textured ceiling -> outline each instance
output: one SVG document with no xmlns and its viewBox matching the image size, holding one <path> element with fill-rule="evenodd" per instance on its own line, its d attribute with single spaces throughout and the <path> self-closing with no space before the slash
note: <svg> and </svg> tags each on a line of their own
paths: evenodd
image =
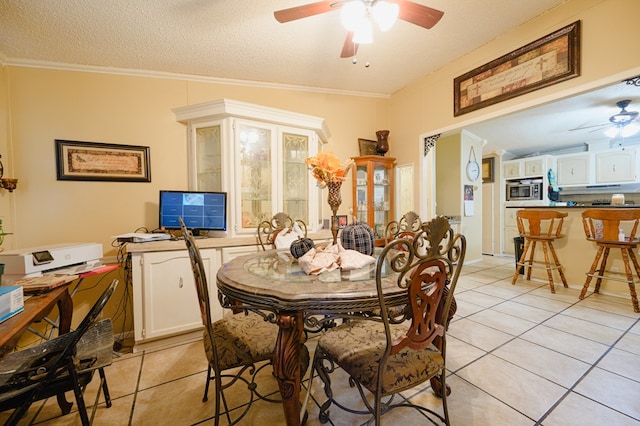
<svg viewBox="0 0 640 426">
<path fill-rule="evenodd" d="M 388 33 L 374 33 L 374 44 L 360 47 L 357 64 L 339 57 L 346 33 L 341 27 L 337 11 L 283 24 L 277 23 L 273 11 L 306 4 L 309 0 L 41 0 L 0 0 L 0 59 L 3 63 L 44 65 L 54 63 L 171 73 L 300 86 L 384 95 L 390 94 L 501 35 L 568 0 L 413 0 L 418 3 L 443 11 L 444 17 L 430 31 L 400 20 Z M 601 133 L 590 130 L 568 131 L 574 127 L 607 122 L 608 117 L 618 111 L 614 103 L 621 99 L 632 99 L 629 110 L 640 110 L 640 87 L 614 87 L 471 126 L 467 129 L 488 140 L 485 152 L 509 152 L 519 155 L 583 145 L 588 140 L 603 140 Z"/>
<path fill-rule="evenodd" d="M 418 3 L 443 11 L 445 16 L 430 31 L 400 20 L 388 33 L 374 33 L 374 44 L 360 46 L 357 65 L 349 59 L 338 58 L 347 32 L 341 28 L 338 11 L 323 14 L 283 24 L 277 23 L 273 11 L 312 2 L 308 0 L 163 0 L 142 1 L 120 0 L 1 0 L 0 5 L 0 53 L 8 60 L 30 60 L 188 74 L 381 94 L 389 94 L 475 49 L 507 31 L 566 1 L 562 0 L 518 1 L 515 7 L 513 0 L 414 0 Z"/>
</svg>

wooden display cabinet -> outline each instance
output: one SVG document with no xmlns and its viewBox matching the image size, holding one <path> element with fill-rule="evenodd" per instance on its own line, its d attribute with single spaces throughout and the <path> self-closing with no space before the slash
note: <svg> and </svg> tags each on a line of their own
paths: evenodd
<svg viewBox="0 0 640 426">
<path fill-rule="evenodd" d="M 358 222 L 367 224 L 373 229 L 377 246 L 384 243 L 384 231 L 388 223 L 393 220 L 394 204 L 394 178 L 395 158 L 372 155 L 368 156 L 353 157 L 356 167 L 353 173 L 353 212 Z"/>
</svg>

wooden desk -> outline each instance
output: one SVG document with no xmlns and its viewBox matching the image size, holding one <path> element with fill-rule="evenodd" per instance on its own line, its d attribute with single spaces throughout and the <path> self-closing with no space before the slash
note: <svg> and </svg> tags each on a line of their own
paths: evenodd
<svg viewBox="0 0 640 426">
<path fill-rule="evenodd" d="M 59 334 L 63 334 L 70 331 L 73 311 L 73 302 L 68 290 L 68 284 L 43 293 L 31 296 L 24 304 L 24 311 L 18 314 L 1 323 L 0 324 L 0 359 L 13 350 L 22 335 L 33 322 L 39 321 L 46 317 L 56 304 L 60 313 Z"/>
</svg>

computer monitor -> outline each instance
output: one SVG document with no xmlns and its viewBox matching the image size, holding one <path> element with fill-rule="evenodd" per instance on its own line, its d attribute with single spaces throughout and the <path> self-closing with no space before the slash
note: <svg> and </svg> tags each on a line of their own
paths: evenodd
<svg viewBox="0 0 640 426">
<path fill-rule="evenodd" d="M 227 193 L 223 192 L 197 191 L 183 191 L 161 190 L 159 200 L 159 223 L 161 229 L 171 230 L 180 229 L 179 216 L 183 219 L 186 226 L 195 235 L 200 235 L 200 231 L 227 231 Z"/>
</svg>

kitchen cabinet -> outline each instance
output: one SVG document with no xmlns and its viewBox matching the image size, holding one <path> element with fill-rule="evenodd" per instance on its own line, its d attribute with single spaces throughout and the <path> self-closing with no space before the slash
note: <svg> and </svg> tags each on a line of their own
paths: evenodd
<svg viewBox="0 0 640 426">
<path fill-rule="evenodd" d="M 376 156 L 353 157 L 355 164 L 355 170 L 353 174 L 353 209 L 357 221 L 368 224 L 374 231 L 374 237 L 378 242 L 384 239 L 384 231 L 388 223 L 393 220 L 394 204 L 394 178 L 395 158 Z"/>
<path fill-rule="evenodd" d="M 553 167 L 553 157 L 549 155 L 544 155 L 540 156 L 532 157 L 527 158 L 507 161 L 503 162 L 503 177 L 505 180 L 527 178 L 541 177 L 546 176 L 548 169 Z"/>
<path fill-rule="evenodd" d="M 556 158 L 557 170 L 557 185 L 561 187 L 571 185 L 586 185 L 590 183 L 591 179 L 591 155 L 588 153 L 582 153 L 580 154 L 570 154 L 558 156 Z"/>
<path fill-rule="evenodd" d="M 196 190 L 228 192 L 228 227 L 230 236 L 254 234 L 259 223 L 270 218 L 277 212 L 284 211 L 293 218 L 304 220 L 310 232 L 319 229 L 322 216 L 319 189 L 309 173 L 305 163 L 306 158 L 316 155 L 330 135 L 322 118 L 225 99 L 174 109 L 177 120 L 187 125 L 189 188 Z"/>
<path fill-rule="evenodd" d="M 599 152 L 595 154 L 596 174 L 596 183 L 600 184 L 634 182 L 636 181 L 636 153 L 635 149 L 620 150 L 605 152 Z"/>
<path fill-rule="evenodd" d="M 517 226 L 517 212 L 521 209 L 513 208 L 504 208 L 503 222 L 504 224 L 503 231 L 503 253 L 513 255 L 515 255 L 514 244 L 514 238 L 519 236 L 519 232 Z"/>
<path fill-rule="evenodd" d="M 184 250 L 174 250 L 170 251 L 144 252 L 131 252 L 135 351 L 151 347 L 161 339 L 166 346 L 166 339 L 172 338 L 175 343 L 181 343 L 202 338 L 202 325 L 197 294 L 188 252 Z M 213 321 L 222 318 L 222 309 L 216 297 L 217 291 L 215 277 L 220 265 L 220 249 L 201 249 L 201 253 L 206 272 L 209 289 Z"/>
<path fill-rule="evenodd" d="M 523 176 L 522 165 L 523 165 L 522 161 L 518 160 L 507 161 L 503 162 L 503 175 L 504 179 L 513 179 L 518 178 Z"/>
</svg>

